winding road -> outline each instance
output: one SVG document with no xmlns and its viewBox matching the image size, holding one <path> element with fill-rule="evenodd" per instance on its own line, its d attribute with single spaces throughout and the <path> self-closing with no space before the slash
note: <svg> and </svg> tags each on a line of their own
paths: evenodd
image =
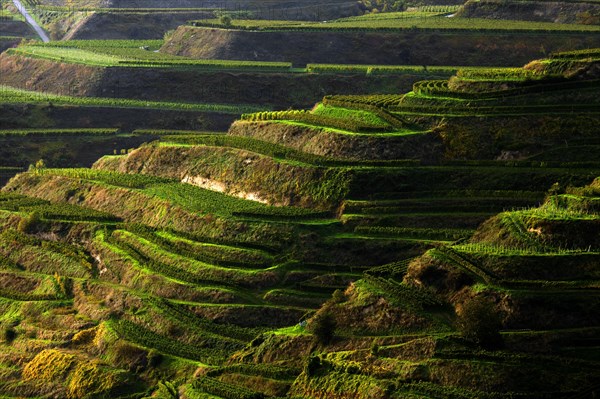
<svg viewBox="0 0 600 399">
<path fill-rule="evenodd" d="M 28 12 L 19 0 L 13 0 L 14 4 L 20 13 L 24 16 L 26 20 L 29 24 L 36 32 L 39 36 L 43 42 L 49 42 L 50 40 L 45 32 L 38 24 Z"/>
</svg>

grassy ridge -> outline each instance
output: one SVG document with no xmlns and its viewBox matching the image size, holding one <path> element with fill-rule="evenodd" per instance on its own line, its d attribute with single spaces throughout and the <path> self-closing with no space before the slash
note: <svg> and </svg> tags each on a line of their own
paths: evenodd
<svg viewBox="0 0 600 399">
<path fill-rule="evenodd" d="M 0 102 L 7 104 L 42 103 L 50 103 L 58 105 L 70 105 L 90 107 L 131 108 L 154 109 L 183 111 L 212 112 L 230 114 L 241 114 L 245 112 L 251 112 L 265 108 L 251 105 L 237 105 L 215 104 L 165 102 L 139 100 L 131 99 L 106 98 L 94 97 L 76 97 L 19 89 L 4 85 L 0 85 Z"/>
<path fill-rule="evenodd" d="M 164 41 L 162 40 L 71 40 L 67 41 L 53 41 L 43 44 L 44 47 L 50 47 L 71 48 L 92 50 L 93 49 L 120 48 L 136 49 L 145 48 L 152 51 L 159 49 L 163 45 Z M 42 44 L 36 44 L 36 46 L 42 45 Z"/>
<path fill-rule="evenodd" d="M 357 73 L 369 75 L 388 74 L 437 74 L 445 76 L 450 76 L 458 71 L 461 67 L 431 66 L 391 65 L 372 65 L 350 64 L 323 64 L 309 63 L 306 68 L 306 72 L 313 73 Z"/>
<path fill-rule="evenodd" d="M 288 71 L 291 67 L 291 63 L 279 62 L 208 60 L 197 60 L 150 51 L 143 48 L 119 46 L 97 47 L 87 46 L 61 47 L 57 46 L 31 45 L 9 49 L 8 54 L 25 56 L 33 58 L 46 59 L 55 61 L 66 62 L 106 67 L 150 67 L 154 68 L 165 67 L 173 68 L 175 67 L 201 69 L 238 70 L 261 71 L 265 70 L 278 71 Z"/>
<path fill-rule="evenodd" d="M 410 30 L 427 29 L 461 31 L 493 31 L 542 32 L 546 33 L 557 32 L 589 33 L 600 31 L 600 27 L 596 26 L 575 24 L 562 24 L 542 22 L 496 20 L 472 18 L 448 18 L 444 16 L 417 17 L 407 18 L 400 14 L 395 18 L 364 18 L 344 19 L 317 23 L 313 22 L 298 23 L 294 21 L 244 20 L 233 20 L 230 28 L 238 29 L 274 31 L 345 31 Z M 219 20 L 213 19 L 211 20 L 202 20 L 193 22 L 194 26 L 223 27 Z"/>
</svg>

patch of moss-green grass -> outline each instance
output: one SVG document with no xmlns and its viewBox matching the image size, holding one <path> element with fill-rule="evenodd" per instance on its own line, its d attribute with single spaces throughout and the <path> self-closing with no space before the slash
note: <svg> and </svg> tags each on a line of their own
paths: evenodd
<svg viewBox="0 0 600 399">
<path fill-rule="evenodd" d="M 293 121 L 287 120 L 275 120 L 271 122 L 277 123 L 298 126 L 315 128 L 316 127 L 324 131 L 336 134 L 351 135 L 349 136 L 370 137 L 382 138 L 389 137 L 398 137 L 416 135 L 420 135 L 428 133 L 428 131 L 419 131 L 407 129 L 397 130 L 393 130 L 388 132 L 382 133 L 371 133 L 355 132 L 347 130 L 337 129 L 329 126 L 317 125 Z"/>
<path fill-rule="evenodd" d="M 223 267 L 212 265 L 182 256 L 165 250 L 145 239 L 123 230 L 119 230 L 112 234 L 119 243 L 127 248 L 129 253 L 140 258 L 140 260 L 146 260 L 146 264 L 156 272 L 176 277 L 180 276 L 181 280 L 195 283 L 231 285 L 238 285 L 251 287 L 257 285 L 272 284 L 278 281 L 275 272 L 279 266 L 274 266 L 270 268 L 252 270 L 248 269 Z"/>
<path fill-rule="evenodd" d="M 387 122 L 373 113 L 365 111 L 351 109 L 345 108 L 328 106 L 321 103 L 312 109 L 311 113 L 318 115 L 322 115 L 337 118 L 349 119 L 374 125 L 378 125 L 384 127 L 389 125 Z"/>
<path fill-rule="evenodd" d="M 175 234 L 165 231 L 159 231 L 155 235 L 168 241 L 177 247 L 183 249 L 185 254 L 189 255 L 195 253 L 200 253 L 203 258 L 214 261 L 218 264 L 236 264 L 250 266 L 266 266 L 272 264 L 275 260 L 273 256 L 267 252 L 256 249 L 243 248 L 220 244 L 201 242 L 174 235 Z"/>
<path fill-rule="evenodd" d="M 10 54 L 70 63 L 106 67 L 127 67 L 180 68 L 232 70 L 285 71 L 291 69 L 291 63 L 282 62 L 212 60 L 199 60 L 136 48 L 106 47 L 97 47 L 81 48 L 52 46 L 40 45 L 27 45 L 7 50 Z"/>
</svg>

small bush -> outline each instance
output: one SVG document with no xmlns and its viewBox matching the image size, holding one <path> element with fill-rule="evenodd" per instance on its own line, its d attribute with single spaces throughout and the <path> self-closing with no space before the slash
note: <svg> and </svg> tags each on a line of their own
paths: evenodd
<svg viewBox="0 0 600 399">
<path fill-rule="evenodd" d="M 153 368 L 159 366 L 163 359 L 163 356 L 157 350 L 153 349 L 152 349 L 148 352 L 147 357 L 147 359 L 148 367 Z"/>
<path fill-rule="evenodd" d="M 142 371 L 148 366 L 148 353 L 144 350 L 128 343 L 120 340 L 114 347 L 115 364 L 121 368 L 131 371 Z"/>
<path fill-rule="evenodd" d="M 493 349 L 501 346 L 501 341 L 500 331 L 502 324 L 500 315 L 492 302 L 486 298 L 482 297 L 476 297 L 467 301 L 463 306 L 458 321 L 458 328 L 464 338 L 477 344 L 484 348 Z"/>
<path fill-rule="evenodd" d="M 223 26 L 228 27 L 232 25 L 232 19 L 230 15 L 224 14 L 225 15 L 221 15 L 219 19 L 220 22 Z"/>
<path fill-rule="evenodd" d="M 92 343 L 95 338 L 98 331 L 98 327 L 94 327 L 92 328 L 86 329 L 78 332 L 74 335 L 71 341 L 74 345 L 86 345 Z"/>
<path fill-rule="evenodd" d="M 305 372 L 309 377 L 311 376 L 315 376 L 320 368 L 321 366 L 321 362 L 319 357 L 317 356 L 311 356 L 308 361 L 305 367 Z"/>
<path fill-rule="evenodd" d="M 67 396 L 69 399 L 84 398 L 106 398 L 115 397 L 112 393 L 126 384 L 128 375 L 122 371 L 113 370 L 94 361 L 84 363 L 80 363 L 71 371 L 67 389 Z"/>
<path fill-rule="evenodd" d="M 380 347 L 374 340 L 371 346 L 371 354 L 372 356 L 376 356 L 378 355 L 380 350 Z"/>
<path fill-rule="evenodd" d="M 178 394 L 177 389 L 174 384 L 168 381 L 158 382 L 158 389 L 154 392 L 153 397 L 164 399 L 175 399 L 180 398 Z"/>
<path fill-rule="evenodd" d="M 346 301 L 346 298 L 342 290 L 338 289 L 337 289 L 333 292 L 332 299 L 334 303 L 341 303 Z"/>
<path fill-rule="evenodd" d="M 17 335 L 17 333 L 15 329 L 11 327 L 6 327 L 3 332 L 3 337 L 5 342 L 10 344 L 11 343 L 16 339 Z"/>
<path fill-rule="evenodd" d="M 25 217 L 20 220 L 17 228 L 19 232 L 25 233 L 29 233 L 34 232 L 36 227 L 39 225 L 41 217 L 39 212 L 35 211 L 31 213 L 26 217 Z"/>
<path fill-rule="evenodd" d="M 309 324 L 309 331 L 313 333 L 317 341 L 322 344 L 327 344 L 331 342 L 335 335 L 335 332 L 337 325 L 336 321 L 334 317 L 330 312 L 326 311 L 327 312 L 318 313 L 313 317 Z"/>
</svg>

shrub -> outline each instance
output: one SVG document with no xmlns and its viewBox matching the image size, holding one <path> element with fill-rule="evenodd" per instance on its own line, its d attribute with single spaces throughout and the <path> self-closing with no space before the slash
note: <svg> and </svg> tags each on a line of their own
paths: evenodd
<svg viewBox="0 0 600 399">
<path fill-rule="evenodd" d="M 40 383 L 47 383 L 66 379 L 73 367 L 77 365 L 77 358 L 75 355 L 63 352 L 53 349 L 46 349 L 37 354 L 23 369 L 22 375 L 25 380 L 34 380 Z"/>
<path fill-rule="evenodd" d="M 149 354 L 143 349 L 120 340 L 114 347 L 115 364 L 124 369 L 137 372 L 142 371 L 148 366 L 149 360 Z"/>
<path fill-rule="evenodd" d="M 127 383 L 128 376 L 125 372 L 121 371 L 112 370 L 95 361 L 85 363 L 81 363 L 76 366 L 70 374 L 67 390 L 67 395 L 68 399 L 83 398 L 116 397 L 111 394 Z"/>
<path fill-rule="evenodd" d="M 4 341 L 9 344 L 13 342 L 16 338 L 17 334 L 15 329 L 11 327 L 5 327 L 3 334 Z"/>
<path fill-rule="evenodd" d="M 305 372 L 309 377 L 311 376 L 315 376 L 320 368 L 321 366 L 321 362 L 319 357 L 317 356 L 311 356 L 308 361 L 305 367 Z"/>
<path fill-rule="evenodd" d="M 328 344 L 334 338 L 337 325 L 336 321 L 334 316 L 328 311 L 317 313 L 312 319 L 309 324 L 309 331 L 313 333 L 317 341 L 322 344 Z"/>
<path fill-rule="evenodd" d="M 488 299 L 484 297 L 475 297 L 464 303 L 458 319 L 458 328 L 464 338 L 477 344 L 484 348 L 492 349 L 501 346 L 501 341 L 500 330 L 502 326 L 501 318 L 494 304 Z"/>
<path fill-rule="evenodd" d="M 333 292 L 332 297 L 332 301 L 335 303 L 341 303 L 346 301 L 346 298 L 343 291 L 339 289 L 337 289 Z"/>
<path fill-rule="evenodd" d="M 55 290 L 57 295 L 63 298 L 73 298 L 73 281 L 71 278 L 58 275 L 56 272 L 53 277 L 53 281 L 55 286 Z"/>
<path fill-rule="evenodd" d="M 154 368 L 160 365 L 163 359 L 163 356 L 156 349 L 152 349 L 148 352 L 147 357 L 147 359 L 148 367 L 153 368 Z"/>
<path fill-rule="evenodd" d="M 372 356 L 376 356 L 378 355 L 380 350 L 380 346 L 375 342 L 377 341 L 373 341 L 371 347 L 371 354 Z"/>
<path fill-rule="evenodd" d="M 92 343 L 96 337 L 98 330 L 97 326 L 87 329 L 77 332 L 73 337 L 71 341 L 73 345 L 86 345 Z"/>
<path fill-rule="evenodd" d="M 37 211 L 35 211 L 30 213 L 27 217 L 23 218 L 20 220 L 17 228 L 19 232 L 25 233 L 29 233 L 35 231 L 35 227 L 39 224 L 40 220 L 40 213 Z"/>
<path fill-rule="evenodd" d="M 232 19 L 230 15 L 224 14 L 225 15 L 221 15 L 219 19 L 220 22 L 223 26 L 228 27 L 232 25 Z"/>
</svg>

